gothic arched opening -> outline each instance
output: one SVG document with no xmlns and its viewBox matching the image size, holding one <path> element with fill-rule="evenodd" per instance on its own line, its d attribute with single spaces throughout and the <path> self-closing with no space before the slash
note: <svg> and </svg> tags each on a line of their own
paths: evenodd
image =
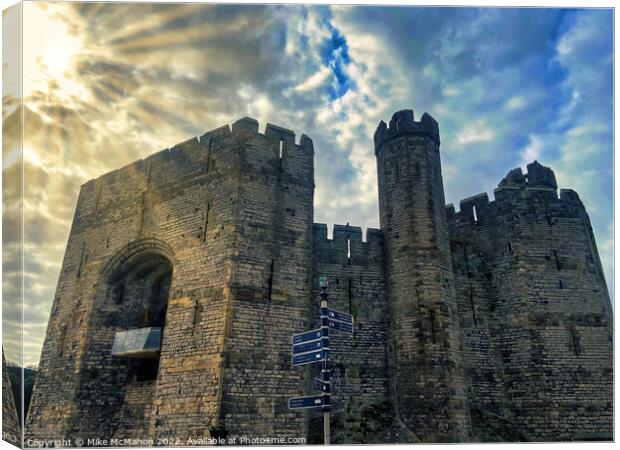
<svg viewBox="0 0 620 450">
<path fill-rule="evenodd" d="M 112 353 L 117 357 L 130 359 L 128 378 L 138 381 L 154 380 L 157 376 L 159 361 L 159 352 L 165 329 L 166 315 L 172 272 L 172 265 L 166 257 L 158 254 L 144 253 L 128 259 L 110 277 L 108 298 L 112 298 L 119 312 L 116 316 L 123 328 L 116 333 Z"/>
<path fill-rule="evenodd" d="M 149 415 L 152 410 L 158 376 L 161 346 L 165 332 L 167 307 L 173 275 L 173 252 L 165 243 L 153 238 L 146 238 L 129 244 L 115 255 L 103 269 L 94 298 L 94 309 L 89 322 L 88 346 L 80 373 L 80 379 L 76 402 L 81 405 L 79 413 L 72 418 L 75 429 L 87 429 L 104 438 L 121 437 L 142 437 L 148 434 L 150 425 Z M 100 420 L 103 413 L 107 420 Z"/>
</svg>

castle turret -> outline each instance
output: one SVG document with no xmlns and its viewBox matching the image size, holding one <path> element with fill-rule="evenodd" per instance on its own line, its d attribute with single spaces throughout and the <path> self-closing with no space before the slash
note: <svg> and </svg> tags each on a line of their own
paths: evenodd
<svg viewBox="0 0 620 450">
<path fill-rule="evenodd" d="M 386 277 L 391 313 L 391 334 L 388 342 L 393 376 L 392 393 L 398 414 L 403 423 L 423 441 L 431 442 L 467 441 L 469 418 L 465 403 L 464 382 L 459 357 L 459 334 L 450 251 L 439 150 L 440 141 L 437 122 L 426 112 L 417 123 L 411 110 L 402 110 L 394 114 L 388 127 L 382 120 L 374 136 L 378 172 L 381 227 L 385 235 Z"/>
</svg>

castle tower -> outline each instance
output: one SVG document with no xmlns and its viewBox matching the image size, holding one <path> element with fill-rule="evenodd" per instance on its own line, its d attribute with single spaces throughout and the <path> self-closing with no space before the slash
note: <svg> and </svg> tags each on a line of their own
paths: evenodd
<svg viewBox="0 0 620 450">
<path fill-rule="evenodd" d="M 382 120 L 374 135 L 378 171 L 380 220 L 385 239 L 385 267 L 389 301 L 391 305 L 391 333 L 388 344 L 392 376 L 392 394 L 399 417 L 409 429 L 425 442 L 462 442 L 467 440 L 469 418 L 465 402 L 464 383 L 459 357 L 459 333 L 441 169 L 438 124 L 427 112 L 415 123 L 412 109 L 394 113 L 388 127 Z"/>
<path fill-rule="evenodd" d="M 306 418 L 287 409 L 287 397 L 303 394 L 302 372 L 290 370 L 290 335 L 306 328 L 312 266 L 313 143 L 306 135 L 296 143 L 294 132 L 269 124 L 261 134 L 256 120 L 245 117 L 232 125 L 221 127 L 92 180 L 82 186 L 51 313 L 28 420 L 27 436 L 52 439 L 96 436 L 113 444 L 114 439 L 152 439 L 139 445 L 200 445 L 187 439 L 206 437 L 262 436 L 297 437 L 305 435 Z"/>
</svg>

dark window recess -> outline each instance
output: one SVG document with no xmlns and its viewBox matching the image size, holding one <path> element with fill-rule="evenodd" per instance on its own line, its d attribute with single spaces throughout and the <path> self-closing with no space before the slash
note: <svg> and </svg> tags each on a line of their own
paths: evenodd
<svg viewBox="0 0 620 450">
<path fill-rule="evenodd" d="M 209 220 L 210 207 L 211 207 L 210 203 L 207 203 L 207 209 L 206 209 L 204 225 L 203 234 L 202 238 L 203 242 L 206 242 L 207 240 L 207 232 Z"/>
<path fill-rule="evenodd" d="M 66 325 L 62 325 L 59 336 L 58 340 L 58 344 L 57 351 L 58 356 L 62 356 L 63 355 L 66 341 L 66 335 L 67 327 Z"/>
<path fill-rule="evenodd" d="M 581 348 L 580 347 L 580 338 L 574 326 L 575 325 L 572 325 L 569 330 L 572 349 L 575 355 L 579 356 Z"/>
<path fill-rule="evenodd" d="M 86 243 L 85 241 L 82 245 L 82 248 L 79 263 L 77 273 L 77 277 L 79 277 L 81 276 L 84 260 L 86 249 Z"/>
<path fill-rule="evenodd" d="M 271 260 L 270 271 L 270 275 L 268 279 L 268 299 L 270 300 L 272 299 L 273 285 L 274 265 L 274 260 Z"/>
<path fill-rule="evenodd" d="M 465 266 L 467 277 L 471 278 L 472 276 L 472 275 L 469 268 L 469 263 L 468 259 L 467 246 L 465 245 L 463 246 L 463 250 Z"/>
<path fill-rule="evenodd" d="M 430 314 L 430 319 L 432 338 L 433 344 L 437 343 L 436 342 L 435 329 L 435 315 L 434 311 L 431 311 Z"/>
<path fill-rule="evenodd" d="M 512 247 L 510 242 L 508 242 L 508 249 L 509 253 L 512 253 L 513 252 Z"/>
<path fill-rule="evenodd" d="M 564 285 L 562 280 L 559 280 L 559 289 L 564 289 Z"/>
<path fill-rule="evenodd" d="M 473 323 L 474 321 L 474 326 L 477 326 L 477 320 L 475 308 L 474 298 L 473 294 L 473 290 L 470 286 L 469 291 L 469 296 L 472 313 Z"/>
<path fill-rule="evenodd" d="M 557 270 L 561 270 L 561 266 L 557 251 L 555 250 L 553 250 L 553 253 L 557 269 Z"/>
<path fill-rule="evenodd" d="M 120 283 L 120 284 L 118 287 L 116 299 L 116 304 L 119 305 L 123 303 L 125 291 L 125 287 L 124 283 Z"/>
<path fill-rule="evenodd" d="M 201 321 L 202 313 L 202 304 L 198 301 L 197 300 L 194 310 L 192 329 L 192 336 L 196 334 L 197 334 L 198 330 L 199 330 Z"/>
<path fill-rule="evenodd" d="M 349 314 L 352 314 L 352 302 L 353 298 L 352 287 L 352 283 L 350 278 L 348 281 L 348 298 Z"/>
<path fill-rule="evenodd" d="M 155 359 L 143 359 L 139 360 L 136 372 L 136 381 L 149 381 L 156 380 L 157 378 L 159 366 L 159 358 Z"/>
</svg>

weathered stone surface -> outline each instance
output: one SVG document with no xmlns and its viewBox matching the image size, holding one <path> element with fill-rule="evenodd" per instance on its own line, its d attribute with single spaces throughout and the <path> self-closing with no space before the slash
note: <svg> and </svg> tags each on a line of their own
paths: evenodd
<svg viewBox="0 0 620 450">
<path fill-rule="evenodd" d="M 374 135 L 378 167 L 381 230 L 368 229 L 364 241 L 360 227 L 336 224 L 329 240 L 326 225 L 313 223 L 313 143 L 303 134 L 298 145 L 293 131 L 269 123 L 261 135 L 257 121 L 247 117 L 107 174 L 82 186 L 52 309 L 26 428 L 27 437 L 50 439 L 83 437 L 152 439 L 162 445 L 186 445 L 188 438 L 223 436 L 318 438 L 320 413 L 288 411 L 288 397 L 309 394 L 318 368 L 291 368 L 291 335 L 318 326 L 318 277 L 324 275 L 332 280 L 330 305 L 356 317 L 353 337 L 332 333 L 333 401 L 333 443 L 605 439 L 612 439 L 612 318 L 609 298 L 588 216 L 575 191 L 563 190 L 558 198 L 553 172 L 535 161 L 525 175 L 516 168 L 501 182 L 492 202 L 485 193 L 461 201 L 459 213 L 444 201 L 437 122 L 426 113 L 417 123 L 411 110 L 396 112 L 389 126 L 382 122 Z M 116 331 L 162 325 L 163 337 L 160 359 L 148 360 L 114 357 L 110 352 Z"/>
<path fill-rule="evenodd" d="M 16 406 L 11 383 L 3 351 L 2 352 L 2 432 L 3 434 L 2 439 L 14 445 L 21 447 L 22 444 L 21 419 L 18 414 Z"/>
</svg>

